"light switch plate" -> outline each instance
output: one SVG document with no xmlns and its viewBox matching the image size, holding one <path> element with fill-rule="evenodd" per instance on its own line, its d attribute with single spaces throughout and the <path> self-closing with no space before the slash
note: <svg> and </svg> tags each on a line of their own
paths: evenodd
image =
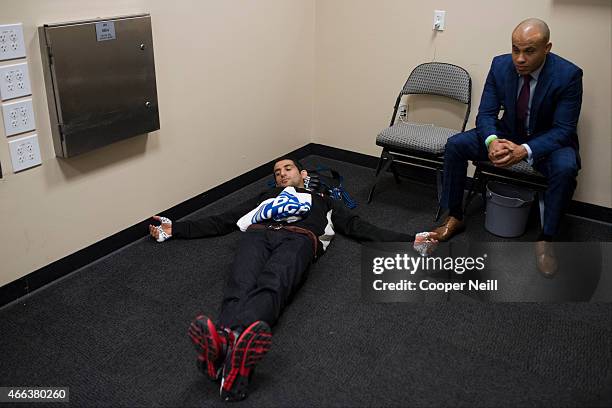
<svg viewBox="0 0 612 408">
<path fill-rule="evenodd" d="M 22 23 L 16 24 L 0 25 L 0 61 L 26 57 L 24 37 Z"/>
<path fill-rule="evenodd" d="M 29 95 L 31 94 L 31 89 L 27 63 L 24 62 L 19 64 L 2 66 L 0 68 L 0 95 L 2 100 L 6 100 Z"/>
<path fill-rule="evenodd" d="M 34 130 L 36 128 L 33 110 L 32 99 L 31 98 L 21 101 L 6 103 L 2 104 L 3 117 L 6 136 L 10 136 Z"/>
<path fill-rule="evenodd" d="M 33 134 L 25 137 L 9 141 L 9 149 L 13 166 L 13 170 L 15 173 L 41 164 L 41 158 L 37 135 Z"/>
</svg>

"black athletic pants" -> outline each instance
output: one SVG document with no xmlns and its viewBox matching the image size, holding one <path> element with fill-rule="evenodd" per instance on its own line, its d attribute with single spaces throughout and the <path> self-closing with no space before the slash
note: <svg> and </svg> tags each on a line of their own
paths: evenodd
<svg viewBox="0 0 612 408">
<path fill-rule="evenodd" d="M 254 322 L 260 320 L 272 325 L 276 322 L 291 296 L 307 276 L 308 267 L 313 259 L 313 244 L 308 236 L 283 230 L 247 230 L 242 235 L 232 268 L 224 289 L 223 301 L 218 321 L 219 326 L 233 329 L 245 328 Z"/>
</svg>

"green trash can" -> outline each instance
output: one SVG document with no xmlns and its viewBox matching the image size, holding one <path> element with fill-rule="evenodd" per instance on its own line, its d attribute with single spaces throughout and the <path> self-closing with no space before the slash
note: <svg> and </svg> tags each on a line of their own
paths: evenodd
<svg viewBox="0 0 612 408">
<path fill-rule="evenodd" d="M 506 238 L 517 237 L 521 235 L 525 232 L 527 221 L 531 206 L 535 198 L 535 192 L 529 189 L 499 182 L 492 181 L 487 183 L 486 204 L 485 229 L 495 235 Z"/>
</svg>

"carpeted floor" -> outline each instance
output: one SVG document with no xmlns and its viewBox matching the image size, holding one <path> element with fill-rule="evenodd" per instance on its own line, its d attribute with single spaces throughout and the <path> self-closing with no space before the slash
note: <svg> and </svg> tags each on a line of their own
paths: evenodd
<svg viewBox="0 0 612 408">
<path fill-rule="evenodd" d="M 612 406 L 612 303 L 481 303 L 469 298 L 457 303 L 366 303 L 360 298 L 360 244 L 339 235 L 326 255 L 310 269 L 309 277 L 274 329 L 273 349 L 257 368 L 249 397 L 241 406 L 463 406 L 470 407 L 577 406 Z M 185 333 L 195 314 L 217 315 L 224 280 L 238 241 L 239 232 L 222 237 L 197 240 L 171 240 L 161 245 L 147 238 L 138 241 L 0 310 L 0 386 L 70 386 L 70 405 L 121 407 L 152 406 L 186 407 L 222 406 L 217 387 L 196 371 L 194 350 Z M 435 207 L 435 188 L 405 180 L 397 187 L 391 176 L 385 177 L 371 206 L 364 203 L 374 170 L 310 155 L 305 162 L 309 166 L 321 164 L 337 168 L 346 178 L 346 187 L 362 205 L 355 211 L 382 227 L 415 232 L 431 229 Z M 612 241 L 611 226 L 566 216 L 564 238 L 573 241 Z M 455 240 L 500 241 L 484 230 L 482 209 L 475 201 L 468 216 L 469 229 Z M 233 202 L 266 188 L 267 179 L 255 183 L 195 213 L 193 217 L 220 212 Z M 537 235 L 537 218 L 531 217 L 529 230 L 520 240 L 533 240 Z"/>
</svg>

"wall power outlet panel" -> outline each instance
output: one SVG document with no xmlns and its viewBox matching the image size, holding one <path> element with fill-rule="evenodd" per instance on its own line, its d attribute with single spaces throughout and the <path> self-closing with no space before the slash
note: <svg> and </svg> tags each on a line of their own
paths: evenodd
<svg viewBox="0 0 612 408">
<path fill-rule="evenodd" d="M 33 134 L 25 137 L 9 140 L 9 149 L 13 166 L 13 170 L 15 173 L 41 164 L 41 155 L 37 135 Z"/>
</svg>

